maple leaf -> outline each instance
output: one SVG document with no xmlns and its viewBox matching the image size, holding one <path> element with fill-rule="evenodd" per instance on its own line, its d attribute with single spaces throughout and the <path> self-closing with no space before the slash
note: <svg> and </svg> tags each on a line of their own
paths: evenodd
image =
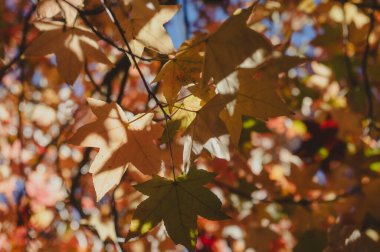
<svg viewBox="0 0 380 252">
<path fill-rule="evenodd" d="M 183 157 L 185 166 L 189 165 L 190 156 L 192 151 L 196 154 L 200 154 L 203 148 L 207 149 L 212 154 L 219 158 L 230 160 L 229 147 L 229 137 L 228 132 L 223 122 L 219 116 L 221 111 L 230 100 L 231 96 L 223 96 L 218 94 L 209 101 L 197 112 L 195 117 L 184 133 L 185 139 Z"/>
<path fill-rule="evenodd" d="M 169 21 L 176 13 L 179 9 L 179 5 L 160 5 L 155 1 L 140 0 L 138 1 L 134 0 L 128 5 L 129 11 L 127 17 L 120 18 L 122 27 L 125 32 L 125 35 L 128 42 L 134 55 L 141 56 L 145 47 L 155 50 L 161 53 L 168 54 L 174 52 L 174 47 L 171 39 L 163 25 Z"/>
<path fill-rule="evenodd" d="M 170 104 L 174 104 L 177 98 L 177 96 L 181 88 L 186 85 L 192 83 L 196 83 L 200 81 L 200 73 L 202 68 L 203 58 L 200 54 L 200 51 L 203 46 L 200 42 L 205 38 L 205 34 L 199 34 L 199 35 L 190 40 L 187 41 L 182 44 L 175 56 L 171 56 L 171 59 L 167 62 L 165 64 L 152 82 L 156 82 L 163 81 L 161 85 L 161 90 L 166 100 Z"/>
<path fill-rule="evenodd" d="M 191 95 L 183 99 L 181 102 L 174 103 L 173 107 L 169 106 L 169 111 L 171 111 L 171 119 L 168 123 L 162 138 L 160 139 L 164 142 L 168 142 L 168 134 L 172 138 L 179 132 L 184 130 L 188 128 L 188 127 L 194 119 L 197 111 L 199 111 L 202 107 L 202 100 L 195 96 Z"/>
<path fill-rule="evenodd" d="M 238 81 L 239 87 L 236 93 L 237 98 L 236 103 L 239 111 L 244 115 L 256 117 L 256 118 L 265 120 L 271 117 L 286 115 L 290 115 L 290 111 L 285 105 L 276 92 L 275 84 L 277 83 L 278 75 L 279 73 L 288 71 L 290 69 L 304 62 L 306 60 L 298 57 L 283 56 L 281 57 L 272 57 L 263 64 L 255 68 L 241 69 L 238 70 Z M 220 84 L 217 90 L 222 91 Z"/>
<path fill-rule="evenodd" d="M 37 13 L 37 18 L 40 19 L 51 18 L 55 16 L 60 12 L 65 19 L 67 25 L 72 26 L 74 23 L 77 15 L 77 11 L 74 7 L 69 4 L 71 4 L 77 7 L 82 6 L 83 4 L 83 0 L 42 0 L 38 2 L 36 11 Z"/>
<path fill-rule="evenodd" d="M 243 125 L 242 119 L 242 115 L 240 113 L 236 112 L 231 115 L 229 114 L 227 109 L 223 109 L 220 115 L 221 120 L 223 121 L 230 135 L 230 139 L 232 143 L 236 146 L 238 146 L 241 133 Z"/>
<path fill-rule="evenodd" d="M 180 129 L 184 129 L 188 128 L 188 127 L 194 119 L 196 115 L 196 112 L 200 110 L 202 107 L 202 100 L 195 96 L 189 96 L 185 98 L 181 104 L 179 103 L 175 104 L 175 109 L 172 114 L 171 117 L 173 121 L 179 121 L 180 123 L 178 128 Z"/>
<path fill-rule="evenodd" d="M 176 181 L 169 180 L 160 176 L 156 176 L 151 180 L 135 186 L 136 189 L 149 197 L 138 206 L 133 217 L 127 239 L 133 238 L 145 234 L 160 222 L 163 221 L 168 234 L 175 243 L 184 245 L 189 251 L 194 251 L 197 239 L 197 217 L 198 215 L 211 220 L 223 220 L 229 217 L 220 211 L 221 203 L 219 199 L 209 190 L 203 186 L 214 178 L 217 175 L 203 170 L 191 169 L 187 175 L 178 177 Z"/>
<path fill-rule="evenodd" d="M 242 115 L 251 116 L 263 120 L 273 117 L 285 115 L 290 115 L 290 111 L 277 93 L 275 85 L 277 82 L 279 73 L 284 72 L 306 61 L 303 58 L 287 56 L 270 56 L 257 62 L 257 67 L 253 68 L 239 68 L 217 84 L 217 90 L 220 94 L 227 95 L 234 95 L 235 99 L 226 106 L 226 110 L 222 111 L 221 117 L 231 135 L 231 141 L 237 146 L 240 135 L 242 126 L 241 119 Z"/>
<path fill-rule="evenodd" d="M 114 186 L 118 184 L 129 165 L 133 165 L 144 174 L 151 175 L 155 174 L 161 169 L 161 152 L 155 142 L 162 134 L 163 128 L 158 124 L 152 124 L 153 113 L 139 114 L 128 121 L 121 107 L 115 103 L 108 104 L 99 100 L 89 98 L 88 101 L 92 111 L 96 115 L 97 120 L 81 127 L 75 133 L 67 142 L 70 144 L 77 145 L 84 147 L 92 147 L 99 148 L 99 152 L 91 164 L 89 172 L 92 173 L 97 200 L 99 200 Z"/>
<path fill-rule="evenodd" d="M 58 70 L 61 75 L 68 84 L 73 84 L 80 73 L 86 58 L 94 59 L 100 63 L 107 64 L 111 64 L 107 57 L 102 53 L 96 41 L 98 40 L 97 36 L 91 31 L 84 27 L 78 25 L 71 27 L 65 26 L 64 22 L 44 22 L 35 22 L 34 25 L 40 30 L 44 32 L 34 40 L 31 43 L 25 52 L 25 56 L 41 56 L 53 53 L 56 54 Z"/>
<path fill-rule="evenodd" d="M 274 117 L 282 115 L 286 115 L 291 114 L 289 110 L 281 99 L 277 94 L 275 84 L 277 80 L 276 78 L 256 77 L 255 73 L 248 69 L 241 69 L 238 73 L 239 82 L 240 84 L 238 92 L 236 94 L 236 102 L 239 112 L 244 115 L 251 116 L 261 119 L 265 120 L 270 117 Z"/>
<path fill-rule="evenodd" d="M 205 59 L 203 69 L 203 79 L 202 86 L 206 86 L 210 79 L 213 78 L 215 83 L 217 83 L 226 77 L 232 72 L 241 64 L 246 60 L 251 57 L 255 58 L 262 57 L 272 50 L 272 45 L 264 36 L 247 27 L 246 21 L 251 13 L 251 8 L 243 9 L 234 14 L 222 24 L 218 30 L 207 39 L 206 46 Z"/>
</svg>

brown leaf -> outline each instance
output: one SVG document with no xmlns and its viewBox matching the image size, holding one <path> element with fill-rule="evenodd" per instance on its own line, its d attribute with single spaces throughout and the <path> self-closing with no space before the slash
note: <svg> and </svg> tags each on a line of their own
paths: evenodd
<svg viewBox="0 0 380 252">
<path fill-rule="evenodd" d="M 120 17 L 122 27 L 125 32 L 126 39 L 127 39 L 134 55 L 141 56 L 145 47 L 152 49 L 164 54 L 168 54 L 174 52 L 174 47 L 171 39 L 163 25 L 169 21 L 176 13 L 179 9 L 179 5 L 160 5 L 155 1 L 149 1 L 146 0 L 142 1 L 133 1 L 127 6 L 128 12 L 127 16 Z M 151 9 L 150 7 L 153 2 L 153 6 Z"/>
<path fill-rule="evenodd" d="M 279 73 L 287 71 L 305 61 L 304 59 L 298 57 L 282 56 L 275 56 L 275 54 L 267 57 L 261 58 L 254 64 L 258 65 L 254 68 L 239 68 L 217 84 L 217 91 L 222 94 L 227 95 L 234 95 L 235 99 L 226 106 L 227 110 L 223 111 L 222 115 L 222 119 L 225 123 L 231 135 L 233 144 L 237 144 L 240 137 L 242 123 L 241 118 L 242 115 L 251 116 L 263 120 L 273 117 L 290 114 L 290 110 L 286 106 L 277 93 L 275 84 L 277 83 Z"/>
<path fill-rule="evenodd" d="M 185 138 L 183 157 L 185 166 L 189 165 L 191 153 L 200 154 L 203 148 L 207 149 L 212 154 L 219 158 L 230 160 L 229 145 L 229 136 L 226 127 L 220 118 L 219 115 L 221 111 L 230 100 L 229 96 L 216 95 L 209 101 L 197 112 L 195 117 L 187 129 L 184 134 Z"/>
<path fill-rule="evenodd" d="M 203 81 L 202 85 L 206 86 L 211 78 L 213 78 L 215 83 L 217 83 L 226 77 L 235 70 L 238 66 L 251 57 L 255 60 L 258 57 L 262 57 L 272 51 L 272 45 L 264 36 L 247 27 L 246 21 L 251 13 L 251 8 L 241 10 L 234 14 L 226 21 L 225 21 L 217 31 L 209 37 L 206 43 L 206 51 L 203 69 Z"/>
<path fill-rule="evenodd" d="M 132 119 L 128 121 L 121 107 L 115 103 L 108 104 L 99 100 L 89 98 L 88 102 L 93 112 L 96 116 L 97 120 L 81 127 L 76 132 L 68 141 L 68 143 L 85 147 L 92 147 L 99 148 L 99 152 L 96 156 L 92 163 L 89 171 L 93 174 L 94 185 L 98 201 L 113 187 L 119 183 L 122 176 L 130 164 L 134 166 L 144 174 L 152 175 L 157 173 L 161 167 L 161 151 L 156 145 L 156 141 L 162 134 L 163 128 L 158 124 L 152 124 L 153 114 L 151 113 L 137 115 Z"/>
<path fill-rule="evenodd" d="M 67 2 L 63 0 L 42 0 L 38 2 L 37 7 L 37 11 L 36 9 L 38 19 L 52 18 L 53 17 L 60 13 L 61 13 L 64 18 L 65 18 L 66 22 L 67 25 L 72 26 L 74 23 L 77 15 L 77 11 L 74 7 L 69 4 L 71 4 L 77 7 L 82 6 L 83 4 L 83 0 L 67 0 Z"/>
<path fill-rule="evenodd" d="M 94 59 L 100 63 L 107 64 L 111 64 L 107 57 L 101 52 L 97 42 L 98 38 L 89 29 L 79 26 L 69 27 L 65 27 L 64 23 L 60 22 L 34 22 L 35 26 L 40 30 L 44 32 L 34 40 L 25 51 L 25 56 L 29 57 L 32 56 L 41 56 L 53 53 L 56 55 L 57 59 L 58 70 L 60 74 L 68 84 L 73 84 L 80 73 L 86 58 Z"/>
</svg>

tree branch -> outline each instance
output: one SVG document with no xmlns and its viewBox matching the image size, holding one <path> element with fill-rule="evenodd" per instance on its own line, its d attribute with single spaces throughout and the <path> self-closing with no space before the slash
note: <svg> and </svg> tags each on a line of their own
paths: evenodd
<svg viewBox="0 0 380 252">
<path fill-rule="evenodd" d="M 361 68 L 363 76 L 363 82 L 367 98 L 368 104 L 368 108 L 367 117 L 370 121 L 370 125 L 372 125 L 373 117 L 373 100 L 370 82 L 369 79 L 367 67 L 368 67 L 368 60 L 370 49 L 369 39 L 372 32 L 374 28 L 375 21 L 374 12 L 372 9 L 369 16 L 370 18 L 370 25 L 367 36 L 366 37 L 366 43 L 363 55 Z"/>
<path fill-rule="evenodd" d="M 112 22 L 113 22 L 117 29 L 124 42 L 127 47 L 129 54 L 130 55 L 134 65 L 136 68 L 142 80 L 146 90 L 148 93 L 155 101 L 160 108 L 164 115 L 167 119 L 170 119 L 170 117 L 165 110 L 161 103 L 156 96 L 151 90 L 139 66 L 135 56 L 132 52 L 132 50 L 126 38 L 123 30 L 115 14 L 111 8 L 106 4 L 104 0 L 102 0 L 102 3 L 108 14 Z"/>
<path fill-rule="evenodd" d="M 23 22 L 22 38 L 18 49 L 18 52 L 14 58 L 0 69 L 0 80 L 3 78 L 7 71 L 11 68 L 13 64 L 17 63 L 21 58 L 26 48 L 27 36 L 29 29 L 29 22 L 32 16 L 36 9 L 36 5 L 34 4 L 33 4 L 27 13 Z"/>
</svg>

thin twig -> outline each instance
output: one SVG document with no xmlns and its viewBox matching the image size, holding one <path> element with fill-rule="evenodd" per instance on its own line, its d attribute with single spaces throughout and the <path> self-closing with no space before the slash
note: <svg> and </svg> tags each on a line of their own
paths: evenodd
<svg viewBox="0 0 380 252">
<path fill-rule="evenodd" d="M 78 12 L 78 14 L 88 28 L 93 32 L 94 32 L 97 37 L 113 47 L 119 51 L 123 53 L 128 54 L 132 57 L 132 56 L 137 58 L 140 60 L 148 62 L 165 60 L 167 59 L 157 58 L 146 58 L 136 55 L 135 55 L 130 51 L 123 49 L 125 48 L 120 47 L 110 38 L 103 34 L 95 28 L 87 18 L 86 16 L 87 16 L 86 12 L 82 10 L 70 2 L 66 0 L 63 0 Z"/>
<path fill-rule="evenodd" d="M 174 163 L 173 152 L 172 147 L 171 140 L 168 127 L 168 118 L 165 117 L 165 125 L 168 141 L 169 148 L 171 161 L 171 165 L 173 177 L 173 179 L 176 183 L 175 165 Z"/>
<path fill-rule="evenodd" d="M 76 190 L 79 186 L 80 180 L 82 175 L 81 170 L 83 166 L 87 164 L 90 160 L 90 156 L 91 148 L 86 148 L 81 162 L 78 164 L 77 168 L 77 172 L 73 178 L 69 195 L 69 200 L 71 204 L 72 205 L 77 209 L 81 217 L 86 219 L 88 216 L 83 210 L 81 204 L 81 202 L 77 200 L 76 195 L 75 197 Z"/>
<path fill-rule="evenodd" d="M 124 95 L 125 88 L 127 83 L 127 81 L 129 70 L 131 65 L 129 61 L 127 62 L 129 63 L 125 70 L 123 76 L 121 80 L 120 87 L 118 95 L 116 102 L 117 102 L 120 106 Z"/>
<path fill-rule="evenodd" d="M 342 26 L 343 46 L 343 54 L 348 76 L 349 83 L 353 88 L 358 86 L 358 83 L 355 75 L 353 71 L 353 67 L 351 61 L 351 60 L 348 54 L 349 38 L 349 31 L 347 21 L 347 17 L 346 12 L 344 7 L 344 3 L 342 3 L 343 19 Z"/>
<path fill-rule="evenodd" d="M 156 96 L 151 90 L 148 83 L 145 78 L 139 66 L 135 56 L 132 52 L 132 50 L 127 39 L 126 38 L 123 29 L 120 24 L 115 14 L 112 9 L 108 7 L 104 0 L 102 0 L 102 3 L 110 17 L 111 21 L 114 23 L 128 50 L 130 57 L 132 60 L 142 80 L 146 90 L 151 97 L 153 98 L 160 108 L 166 118 L 170 119 L 170 117 L 165 110 L 161 103 Z"/>
<path fill-rule="evenodd" d="M 187 109 L 183 107 L 175 105 L 176 104 L 172 104 L 162 103 L 164 107 L 170 107 L 177 108 L 177 109 L 186 111 L 190 112 L 197 113 L 198 111 Z"/>
<path fill-rule="evenodd" d="M 370 46 L 369 42 L 370 36 L 374 28 L 375 22 L 374 11 L 370 9 L 370 16 L 369 14 L 370 20 L 370 24 L 367 36 L 366 37 L 366 42 L 364 51 L 363 55 L 361 68 L 363 76 L 363 82 L 367 98 L 368 104 L 368 108 L 367 117 L 370 121 L 370 124 L 372 124 L 373 116 L 373 100 L 370 82 L 369 79 L 367 68 L 368 68 L 368 59 L 370 50 Z"/>
<path fill-rule="evenodd" d="M 184 18 L 184 22 L 185 28 L 186 39 L 190 39 L 189 38 L 191 34 L 191 26 L 189 21 L 188 12 L 188 3 L 187 1 L 189 0 L 183 0 L 182 9 Z"/>
<path fill-rule="evenodd" d="M 107 93 L 105 94 L 107 103 L 112 101 L 112 96 L 113 92 L 112 85 L 114 79 L 118 76 L 120 72 L 125 71 L 125 68 L 129 69 L 130 63 L 127 56 L 125 54 L 123 57 L 119 59 L 119 60 L 111 70 L 104 76 L 101 86 L 106 86 L 107 90 Z"/>
<path fill-rule="evenodd" d="M 92 73 L 91 75 L 90 71 L 88 67 L 88 63 L 86 58 L 85 63 L 85 72 L 94 88 L 95 88 L 95 92 L 96 91 L 103 95 L 104 96 L 106 96 L 106 94 L 102 91 L 100 87 L 95 81 L 93 78 Z"/>
<path fill-rule="evenodd" d="M 2 79 L 8 70 L 11 66 L 19 61 L 25 50 L 27 46 L 26 47 L 27 39 L 27 34 L 29 30 L 29 22 L 33 15 L 36 9 L 36 5 L 33 4 L 27 13 L 23 22 L 22 38 L 19 46 L 17 55 L 9 62 L 0 69 L 0 80 Z"/>
<path fill-rule="evenodd" d="M 123 242 L 118 238 L 122 236 L 120 232 L 119 221 L 119 215 L 117 210 L 116 203 L 115 194 L 117 189 L 125 177 L 127 176 L 128 170 L 123 174 L 123 175 L 120 181 L 120 182 L 115 188 L 112 193 L 111 198 L 111 209 L 113 217 L 114 226 L 116 237 L 115 245 L 116 245 L 118 251 L 125 252 L 125 250 L 123 247 Z"/>
</svg>

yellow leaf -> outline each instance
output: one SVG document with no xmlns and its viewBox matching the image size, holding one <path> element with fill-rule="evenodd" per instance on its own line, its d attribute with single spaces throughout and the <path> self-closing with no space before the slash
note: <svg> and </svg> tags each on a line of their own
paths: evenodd
<svg viewBox="0 0 380 252">
<path fill-rule="evenodd" d="M 203 58 L 200 54 L 200 50 L 202 46 L 201 41 L 205 38 L 205 34 L 201 34 L 194 38 L 183 43 L 176 55 L 171 58 L 162 68 L 156 77 L 152 82 L 164 81 L 161 85 L 161 90 L 166 100 L 169 104 L 173 104 L 176 102 L 178 93 L 182 87 L 188 84 L 194 83 L 198 83 L 200 80 L 200 73 L 202 69 Z"/>
<path fill-rule="evenodd" d="M 196 112 L 200 110 L 202 107 L 202 100 L 195 96 L 189 96 L 184 99 L 182 104 L 177 103 L 172 115 L 172 120 L 175 121 L 177 120 L 180 121 L 179 129 L 186 129 L 191 123 L 194 119 L 196 115 Z"/>
</svg>

